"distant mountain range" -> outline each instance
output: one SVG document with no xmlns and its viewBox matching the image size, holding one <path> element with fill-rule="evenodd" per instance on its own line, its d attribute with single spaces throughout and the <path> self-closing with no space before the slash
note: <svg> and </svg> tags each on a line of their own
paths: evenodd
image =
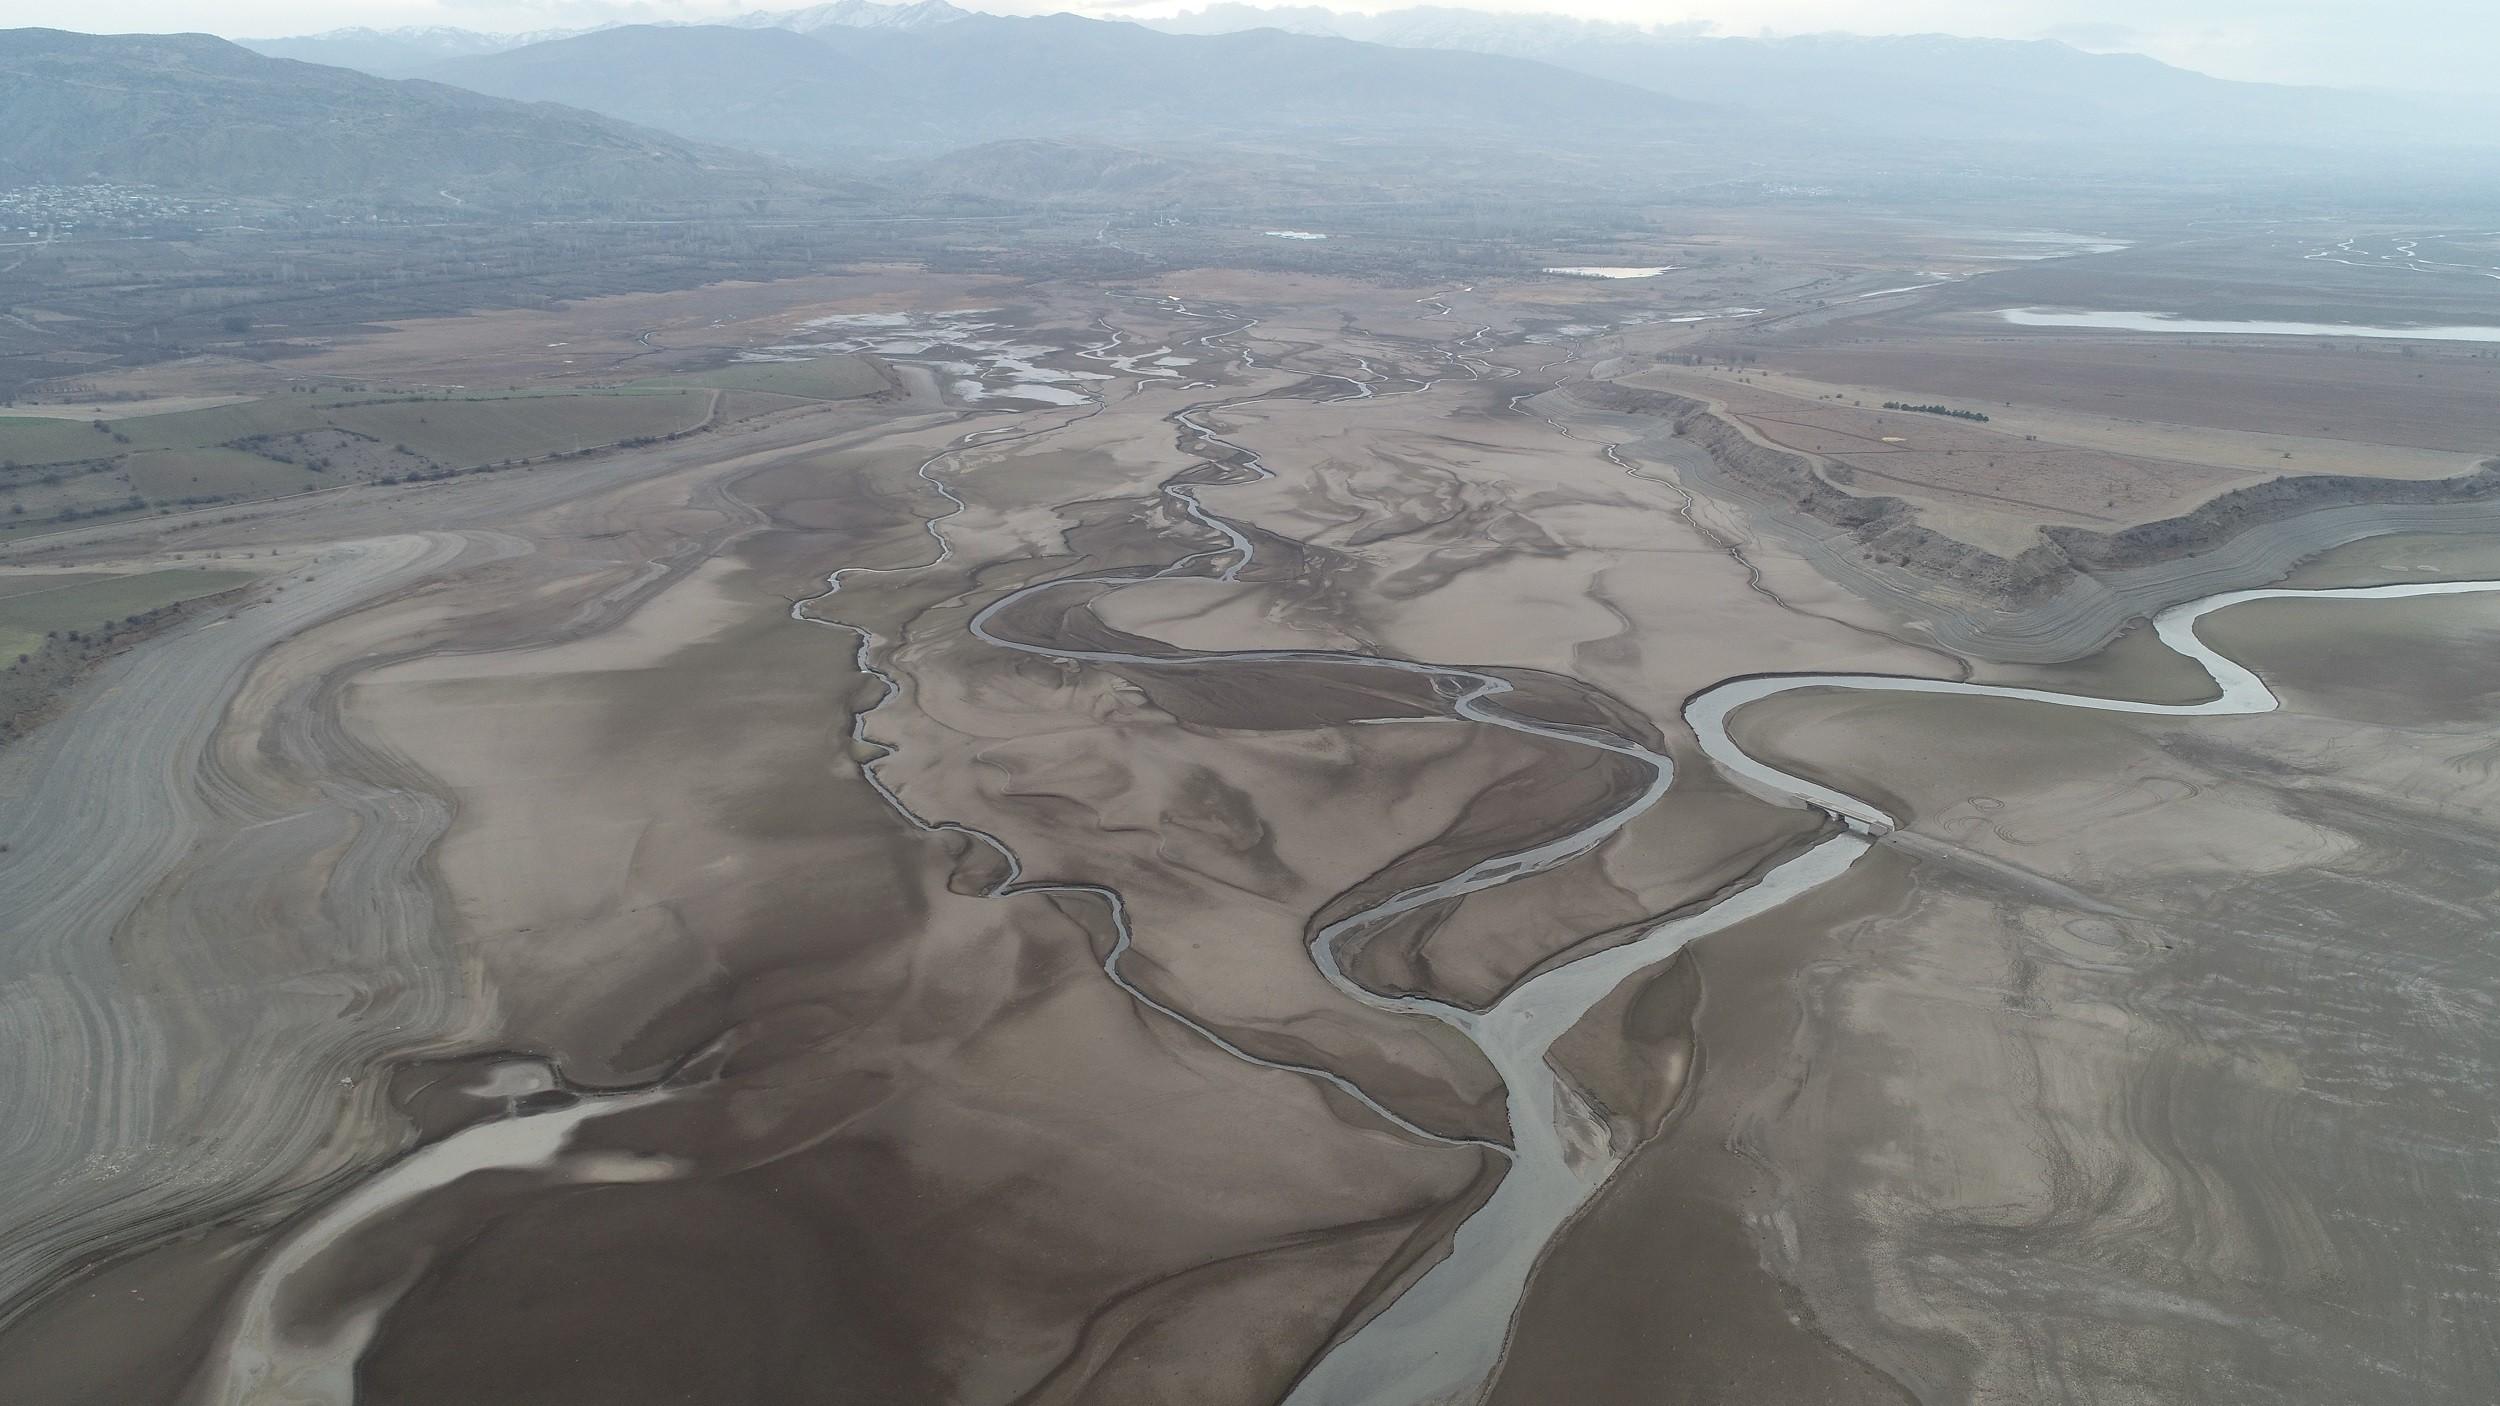
<svg viewBox="0 0 2500 1406">
<path fill-rule="evenodd" d="M 445 27 L 343 28 L 307 36 L 238 40 L 244 46 L 267 55 L 352 68 L 387 77 L 412 77 L 449 60 L 497 53 L 622 26 L 610 25 L 504 34 Z M 776 29 L 805 34 L 840 28 L 914 31 L 964 18 L 970 13 L 942 0 L 916 0 L 912 3 L 880 3 L 876 0 L 833 0 L 829 3 L 791 11 L 758 11 L 716 22 L 725 28 Z"/>
<path fill-rule="evenodd" d="M 1778 38 L 1715 37 L 1690 26 L 1639 26 L 1544 14 L 1423 7 L 1364 14 L 1315 7 L 1218 3 L 1191 14 L 1142 21 L 1167 32 L 1212 35 L 1266 28 L 1405 47 L 1465 50 L 1533 60 L 1751 115 L 1787 127 L 1924 141 L 2104 148 L 2192 142 L 2240 147 L 2302 145 L 2341 147 L 2424 140 L 2479 146 L 2500 145 L 2500 132 L 2447 105 L 2403 102 L 2383 95 L 2223 80 L 2131 53 L 2092 53 L 2057 42 L 1965 38 L 1939 34 L 1896 36 L 1825 34 Z"/>
<path fill-rule="evenodd" d="M 2069 176 L 2306 182 L 2319 191 L 2397 171 L 2466 193 L 2491 189 L 2500 123 L 2377 94 L 2228 82 L 2131 55 L 1953 36 L 1730 38 L 1546 16 L 1424 8 L 1369 15 L 1227 4 L 1151 25 L 1065 15 L 1019 19 L 968 12 L 942 1 L 835 0 L 804 10 L 755 12 L 719 25 L 621 25 L 580 32 L 493 36 L 460 29 L 352 30 L 238 46 L 204 36 L 85 36 L 45 30 L 0 31 L 0 181 L 117 180 L 288 197 L 394 197 L 534 208 L 612 200 L 711 199 L 775 184 L 837 190 L 780 162 L 847 170 L 885 202 L 1079 201 L 1637 201 L 1695 189 L 1966 191 Z"/>
<path fill-rule="evenodd" d="M 767 162 L 583 112 L 519 103 L 437 83 L 391 81 L 344 69 L 269 58 L 208 35 L 100 36 L 37 29 L 0 30 L 0 184 L 120 182 L 298 200 L 334 198 L 550 209 L 618 201 L 707 200 L 759 189 L 778 176 Z"/>
<path fill-rule="evenodd" d="M 237 40 L 238 45 L 269 57 L 347 68 L 383 77 L 404 77 L 450 59 L 501 52 L 539 42 L 570 37 L 584 30 L 559 29 L 509 34 L 488 33 L 450 27 L 429 26 L 382 30 L 363 27 L 342 28 L 314 35 L 286 38 Z"/>
<path fill-rule="evenodd" d="M 1661 134 L 1666 110 L 1628 96 L 1633 88 L 1679 101 L 1684 135 L 1715 116 L 1714 141 L 1741 138 L 1757 157 L 1909 147 L 2000 161 L 2028 149 L 2062 162 L 2093 154 L 2125 164 L 2159 147 L 2200 163 L 2230 160 L 2229 152 L 2500 146 L 2495 114 L 2375 94 L 2225 81 L 2131 54 L 2089 53 L 2060 43 L 1915 36 L 1709 37 L 1688 26 L 1639 26 L 1541 14 L 1426 7 L 1368 13 L 1230 3 L 1136 24 L 1064 16 L 1021 20 L 969 13 L 943 1 L 837 0 L 803 10 L 754 12 L 716 26 L 613 26 L 594 31 L 495 36 L 460 30 L 342 30 L 303 38 L 245 41 L 262 52 L 396 76 L 425 76 L 515 98 L 561 101 L 692 136 L 795 156 L 904 151 L 1001 139 L 1115 138 L 1304 132 L 1366 121 L 1403 135 L 1449 121 L 1453 132 L 1528 133 L 1550 117 L 1643 141 Z M 1462 91 L 1434 89 L 1431 61 L 1372 61 L 1285 42 L 1288 37 L 1506 60 L 1511 68 L 1441 66 Z M 835 59 L 797 46 L 733 48 L 692 34 L 722 29 L 801 36 L 832 46 Z M 1555 69 L 1605 82 L 1566 102 Z M 1315 69 L 1332 80 L 1390 86 L 1351 93 L 1305 79 Z M 623 73 L 564 72 L 594 54 Z"/>
<path fill-rule="evenodd" d="M 1317 6 L 1262 6 L 1230 2 L 1211 4 L 1199 10 L 1140 22 L 1171 33 L 1212 35 L 1262 28 L 1353 39 L 1402 47 L 1447 48 L 1537 58 L 1586 42 L 1630 42 L 1706 34 L 1708 24 L 1647 25 L 1591 20 L 1549 13 L 1492 12 L 1451 7 L 1419 7 L 1367 13 L 1340 12 Z"/>
<path fill-rule="evenodd" d="M 972 13 L 940 0 L 914 0 L 910 3 L 880 3 L 876 0 L 834 0 L 828 3 L 791 11 L 755 11 L 722 23 L 739 28 L 776 28 L 801 33 L 816 33 L 831 29 L 879 29 L 893 31 L 923 30 L 966 18 Z"/>
<path fill-rule="evenodd" d="M 438 63 L 427 76 L 498 96 L 579 107 L 695 138 L 801 158 L 927 154 L 999 140 L 1042 138 L 1153 144 L 1284 144 L 1321 156 L 1343 143 L 1466 144 L 1628 149 L 1675 138 L 1703 113 L 1673 97 L 1506 56 L 1390 47 L 1265 30 L 1218 36 L 1182 36 L 1068 15 L 1029 18 L 965 15 L 913 25 L 859 23 L 843 19 L 806 32 L 767 26 L 626 26 Z"/>
</svg>

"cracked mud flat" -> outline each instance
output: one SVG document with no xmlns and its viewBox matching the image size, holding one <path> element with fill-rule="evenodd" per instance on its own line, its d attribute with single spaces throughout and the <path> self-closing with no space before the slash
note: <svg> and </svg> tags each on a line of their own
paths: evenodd
<svg viewBox="0 0 2500 1406">
<path fill-rule="evenodd" d="M 1377 1401 L 2045 1397 L 2103 1400 L 2182 1374 L 2250 1400 L 2332 1370 L 2457 1401 L 2488 1364 L 2473 1332 L 2350 1324 L 2363 1292 L 2468 1303 L 2478 1268 L 2437 1206 L 2480 1203 L 2472 1129 L 2387 1095 L 2479 1028 L 2461 925 L 2481 899 L 2481 842 L 2408 843 L 2396 790 L 2479 819 L 2474 667 L 2493 607 L 2465 589 L 2396 601 L 2265 600 L 2173 614 L 2087 697 L 1963 685 L 1965 665 L 1547 387 L 1590 374 L 1576 339 L 1517 334 L 1464 290 L 1414 290 L 1307 309 L 1052 293 L 1016 328 L 949 326 L 957 344 L 992 336 L 1013 383 L 1085 388 L 1079 404 L 996 407 L 933 359 L 906 407 L 764 426 L 729 444 L 431 510 L 496 555 L 436 563 L 425 587 L 341 616 L 331 646 L 268 652 L 237 698 L 294 698 L 359 750 L 311 755 L 300 795 L 357 797 L 322 776 L 372 766 L 412 798 L 329 859 L 315 904 L 370 933 L 356 843 L 407 856 L 439 951 L 331 963 L 319 1025 L 361 1045 L 273 1044 L 251 1087 L 358 1090 L 315 1154 L 271 1132 L 229 1171 L 141 1128 L 104 1212 L 49 1216 L 0 1347 L 0 1385 L 17 1399 L 487 1401 Z M 2324 999 L 2321 938 L 2417 891 L 2453 915 L 2375 987 L 2347 973 Z M 161 994 L 196 1030 L 155 1054 L 133 1036 L 95 1058 L 118 1078 L 220 1066 L 218 1021 Z M 2337 1127 L 2365 1093 L 2388 1165 L 2285 1158 L 2285 1128 Z M 2442 708 L 2407 715 L 2345 679 L 2440 667 Z M 2381 653 L 2304 683 L 2302 650 L 2357 635 Z M 373 1003 L 407 971 L 444 994 L 425 1021 Z M 162 1126 L 218 1118 L 218 1103 L 177 1087 Z M 227 869 L 303 883 L 300 852 Z M 2420 626 L 2344 626 L 2341 613 L 2394 612 Z"/>
</svg>

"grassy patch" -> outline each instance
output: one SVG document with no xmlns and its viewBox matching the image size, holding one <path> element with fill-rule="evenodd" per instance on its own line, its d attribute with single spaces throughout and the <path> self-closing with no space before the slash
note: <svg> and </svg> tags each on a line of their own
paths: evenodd
<svg viewBox="0 0 2500 1406">
<path fill-rule="evenodd" d="M 24 466 L 48 465 L 111 456 L 126 447 L 113 441 L 109 433 L 96 432 L 87 422 L 24 417 L 0 417 L 0 462 L 12 462 Z"/>
<path fill-rule="evenodd" d="M 155 503 L 177 503 L 197 497 L 231 498 L 272 496 L 326 486 L 335 481 L 301 467 L 233 449 L 208 448 L 154 451 L 132 454 L 122 465 L 133 490 Z"/>
<path fill-rule="evenodd" d="M 242 440 L 341 429 L 368 434 L 459 468 L 680 431 L 701 422 L 709 408 L 708 391 L 687 386 L 650 386 L 608 391 L 471 394 L 448 397 L 325 395 L 276 395 L 254 402 L 113 421 L 101 432 L 86 422 L 0 416 L 0 459 L 27 469 L 158 451 L 227 448 Z"/>
<path fill-rule="evenodd" d="M 722 392 L 721 414 L 724 421 L 736 422 L 779 411 L 825 403 L 811 398 L 758 391 L 732 390 Z"/>
<path fill-rule="evenodd" d="M 604 446 L 632 439 L 673 434 L 699 426 L 711 411 L 711 393 L 689 388 L 661 388 L 631 392 L 455 401 L 404 401 L 340 408 L 330 413 L 333 424 L 392 446 L 405 445 L 417 455 L 450 467 L 471 467 Z"/>
<path fill-rule="evenodd" d="M 0 575 L 0 600 L 22 595 L 39 593 L 113 579 L 113 573 L 31 572 L 26 574 Z"/>
<path fill-rule="evenodd" d="M 659 384 L 703 386 L 727 390 L 758 391 L 813 400 L 851 399 L 888 389 L 888 382 L 875 365 L 864 357 L 834 356 L 805 361 L 740 363 L 714 370 L 664 378 Z"/>
<path fill-rule="evenodd" d="M 722 392 L 705 386 L 645 384 L 604 390 L 522 390 L 418 396 L 348 392 L 273 395 L 257 401 L 118 420 L 100 432 L 87 422 L 18 416 L 0 417 L 0 537 L 139 512 L 254 499 L 355 482 L 490 466 L 674 435 L 704 425 Z"/>
<path fill-rule="evenodd" d="M 325 406 L 315 397 L 282 395 L 251 402 L 110 422 L 111 427 L 131 440 L 130 448 L 140 450 L 191 449 L 220 446 L 245 436 L 282 432 L 311 421 L 325 412 Z"/>
<path fill-rule="evenodd" d="M 214 568 L 174 568 L 141 573 L 100 577 L 51 578 L 50 588 L 0 596 L 0 662 L 42 648 L 49 631 L 91 631 L 175 603 L 233 588 L 254 579 L 254 572 Z"/>
<path fill-rule="evenodd" d="M 59 525 L 54 516 L 66 508 L 82 515 L 100 510 L 120 510 L 132 492 L 126 476 L 110 465 L 98 472 L 84 466 L 14 475 L 0 483 L 0 535 L 48 529 Z M 49 485 L 41 480 L 48 476 L 57 480 Z"/>
</svg>

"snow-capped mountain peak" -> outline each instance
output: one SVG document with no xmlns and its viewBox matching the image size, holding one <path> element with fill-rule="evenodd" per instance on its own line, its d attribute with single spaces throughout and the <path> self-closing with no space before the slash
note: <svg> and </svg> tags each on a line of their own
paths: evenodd
<svg viewBox="0 0 2500 1406">
<path fill-rule="evenodd" d="M 806 34 L 834 28 L 920 30 L 966 18 L 967 12 L 943 0 L 911 0 L 907 3 L 881 3 L 877 0 L 831 0 L 827 3 L 792 11 L 756 11 L 722 23 L 735 27 L 757 29 L 783 29 Z"/>
</svg>

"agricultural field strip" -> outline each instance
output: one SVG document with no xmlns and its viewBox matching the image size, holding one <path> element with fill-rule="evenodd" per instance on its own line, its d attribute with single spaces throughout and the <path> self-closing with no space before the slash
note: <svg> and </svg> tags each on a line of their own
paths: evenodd
<svg viewBox="0 0 2500 1406">
<path fill-rule="evenodd" d="M 134 615 L 245 584 L 258 574 L 250 571 L 213 568 L 174 568 L 132 574 L 99 576 L 87 574 L 39 589 L 10 592 L 6 584 L 0 584 L 0 661 L 39 648 L 51 631 L 96 629 Z"/>
<path fill-rule="evenodd" d="M 0 459 L 26 469 L 118 458 L 145 452 L 223 448 L 242 440 L 335 430 L 376 438 L 411 407 L 426 406 L 425 415 L 444 414 L 455 423 L 472 414 L 507 418 L 514 402 L 563 402 L 568 410 L 586 409 L 598 402 L 691 401 L 708 386 L 644 385 L 621 388 L 448 396 L 385 395 L 271 396 L 243 404 L 110 421 L 102 432 L 83 422 L 0 415 Z M 611 413 L 609 405 L 597 405 L 599 413 Z M 481 449 L 493 460 L 492 448 Z"/>
</svg>

